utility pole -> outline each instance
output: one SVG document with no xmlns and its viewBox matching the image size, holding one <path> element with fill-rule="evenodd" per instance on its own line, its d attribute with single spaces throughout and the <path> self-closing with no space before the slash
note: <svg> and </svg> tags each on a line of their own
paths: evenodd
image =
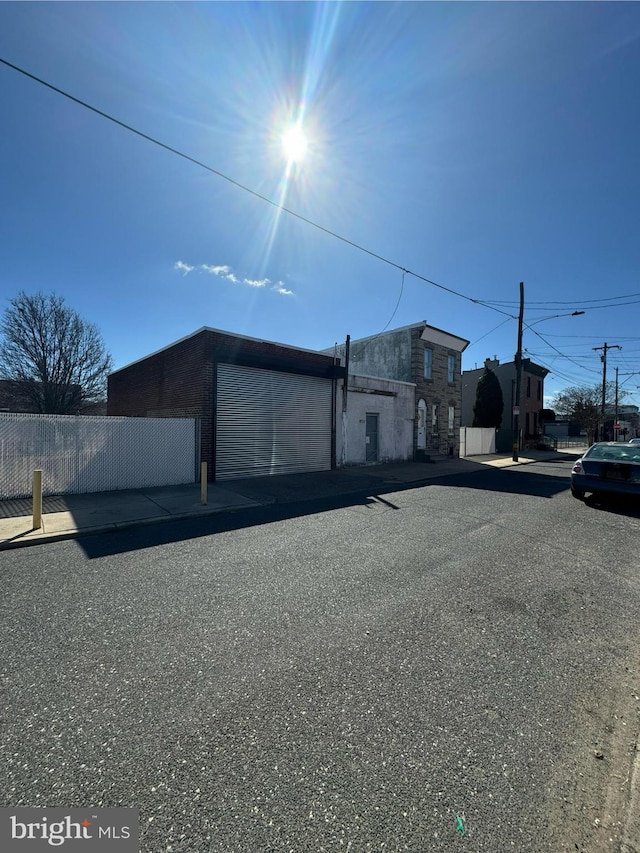
<svg viewBox="0 0 640 853">
<path fill-rule="evenodd" d="M 602 422 L 601 429 L 601 440 L 605 440 L 605 414 L 606 392 L 606 376 L 607 350 L 614 348 L 619 350 L 623 347 L 616 345 L 609 345 L 606 341 L 602 347 L 594 347 L 593 351 L 603 351 L 601 358 L 603 365 L 602 395 L 601 404 L 601 418 Z"/>
<path fill-rule="evenodd" d="M 640 371 L 634 371 L 632 372 L 619 374 L 622 376 L 627 376 L 628 378 L 622 382 L 623 386 L 632 377 L 640 374 Z M 619 398 L 618 373 L 618 368 L 616 368 L 616 408 L 619 408 Z M 636 434 L 635 436 L 631 435 L 634 437 L 640 437 L 640 433 L 638 433 L 637 427 L 635 423 L 633 428 Z M 640 386 L 637 386 L 635 390 L 640 390 Z"/>
<path fill-rule="evenodd" d="M 345 344 L 345 373 L 343 381 L 343 412 L 346 412 L 347 408 L 348 388 L 349 365 L 350 357 L 350 335 L 347 334 Z"/>
<path fill-rule="evenodd" d="M 518 452 L 519 448 L 521 388 L 522 380 L 522 345 L 523 325 L 524 303 L 524 283 L 520 281 L 520 303 L 518 325 L 518 330 L 517 351 L 515 355 L 516 381 L 516 385 L 513 412 L 513 454 L 512 458 L 515 463 L 519 460 Z"/>
<path fill-rule="evenodd" d="M 615 368 L 615 373 L 616 377 L 615 382 L 615 400 L 614 423 L 614 439 L 617 443 L 618 439 L 618 407 L 619 397 L 618 374 L 619 369 L 617 365 Z"/>
</svg>

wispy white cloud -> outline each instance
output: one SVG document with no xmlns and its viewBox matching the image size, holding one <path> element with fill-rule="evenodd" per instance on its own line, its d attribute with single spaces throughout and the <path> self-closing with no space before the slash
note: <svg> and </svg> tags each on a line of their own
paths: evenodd
<svg viewBox="0 0 640 853">
<path fill-rule="evenodd" d="M 278 281 L 271 289 L 276 292 L 282 295 L 293 295 L 293 291 L 285 288 L 283 281 Z"/>
<path fill-rule="evenodd" d="M 175 270 L 182 271 L 183 275 L 187 275 L 189 273 L 193 271 L 194 267 L 186 264 L 180 260 L 175 263 L 174 268 Z"/>
<path fill-rule="evenodd" d="M 238 283 L 239 280 L 232 271 L 230 266 L 226 265 L 212 265 L 202 264 L 201 269 L 208 273 L 224 278 L 234 283 Z"/>
<path fill-rule="evenodd" d="M 260 289 L 272 284 L 271 280 L 267 277 L 259 279 L 244 277 L 242 279 L 238 278 L 229 265 L 220 265 L 200 264 L 198 270 L 223 278 L 233 283 L 246 285 L 253 288 Z M 280 280 L 269 289 L 282 295 L 293 295 L 293 292 L 285 287 L 283 282 Z M 186 264 L 182 261 L 177 261 L 174 266 L 175 270 L 180 271 L 185 275 L 193 271 L 197 267 Z"/>
<path fill-rule="evenodd" d="M 212 265 L 202 264 L 201 267 L 206 272 L 219 276 L 227 276 L 231 272 L 231 268 L 226 265 Z"/>
</svg>

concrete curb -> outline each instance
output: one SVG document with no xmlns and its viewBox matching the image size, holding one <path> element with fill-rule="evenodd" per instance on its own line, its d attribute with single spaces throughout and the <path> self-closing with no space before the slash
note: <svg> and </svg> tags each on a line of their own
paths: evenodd
<svg viewBox="0 0 640 853">
<path fill-rule="evenodd" d="M 0 540 L 0 551 L 34 546 L 52 542 L 64 541 L 76 538 L 149 526 L 176 521 L 207 517 L 223 513 L 229 514 L 276 505 L 284 509 L 295 505 L 334 500 L 339 502 L 341 498 L 368 497 L 374 494 L 382 486 L 388 491 L 402 491 L 413 488 L 421 488 L 436 480 L 458 474 L 469 474 L 478 473 L 489 468 L 507 468 L 534 464 L 541 461 L 560 460 L 559 456 L 555 454 L 544 458 L 523 458 L 516 462 L 510 459 L 498 459 L 499 465 L 487 460 L 476 462 L 477 467 L 468 468 L 458 471 L 450 469 L 430 472 L 415 480 L 383 480 L 379 483 L 356 484 L 351 488 L 341 488 L 333 493 L 316 495 L 308 494 L 292 499 L 288 498 L 280 499 L 274 496 L 251 497 L 242 495 L 248 502 L 244 504 L 211 508 L 207 510 L 189 511 L 135 519 L 130 519 L 80 528 L 76 528 L 49 533 L 36 534 L 32 531 L 17 535 L 26 537 L 33 533 L 32 538 Z"/>
<path fill-rule="evenodd" d="M 352 489 L 342 490 L 330 495 L 306 495 L 293 500 L 280 500 L 276 497 L 250 498 L 246 504 L 214 508 L 192 512 L 187 512 L 122 521 L 49 533 L 43 533 L 28 539 L 0 541 L 0 551 L 29 547 L 87 536 L 167 523 L 175 521 L 206 517 L 223 513 L 231 514 L 237 512 L 277 505 L 283 508 L 317 501 L 338 500 L 355 496 L 366 497 L 376 490 L 369 485 L 366 489 L 359 485 Z M 432 474 L 419 480 L 404 482 L 386 481 L 384 485 L 398 491 L 423 487 L 433 480 L 448 476 L 457 472 L 446 471 Z M 466 471 L 463 473 L 476 473 L 473 471 Z"/>
<path fill-rule="evenodd" d="M 53 542 L 64 541 L 81 537 L 107 533 L 189 519 L 207 517 L 217 514 L 226 513 L 230 514 L 236 512 L 251 509 L 258 509 L 273 504 L 276 500 L 266 500 L 262 502 L 253 501 L 247 504 L 228 507 L 219 507 L 201 511 L 179 513 L 115 522 L 89 527 L 72 529 L 50 533 L 45 532 L 29 539 L 0 541 L 0 551 L 29 547 Z"/>
</svg>

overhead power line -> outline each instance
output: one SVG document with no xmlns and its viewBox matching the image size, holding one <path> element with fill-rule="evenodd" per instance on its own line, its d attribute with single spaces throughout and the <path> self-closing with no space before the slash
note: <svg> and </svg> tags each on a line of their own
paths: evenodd
<svg viewBox="0 0 640 853">
<path fill-rule="evenodd" d="M 516 318 L 508 317 L 504 320 L 495 327 L 490 330 L 472 342 L 471 341 L 471 346 L 475 345 L 491 334 L 499 328 L 506 324 L 510 320 Z"/>
<path fill-rule="evenodd" d="M 128 124 L 16 65 L 0 57 L 0 63 L 96 114 L 147 141 L 221 178 L 236 187 L 336 239 L 376 259 L 439 289 L 477 305 L 481 305 L 511 318 L 509 313 L 478 299 L 469 296 L 425 277 L 377 253 L 362 246 L 250 188 L 220 171 L 191 156 Z"/>
<path fill-rule="evenodd" d="M 559 379 L 573 385 L 579 385 L 584 383 L 584 377 L 581 375 L 574 375 L 565 371 L 559 370 L 552 360 L 550 363 L 545 363 L 545 359 L 536 358 L 536 362 L 550 371 L 554 379 Z M 530 351 L 526 350 L 524 352 L 528 353 Z"/>
<path fill-rule="evenodd" d="M 418 280 L 473 304 L 482 306 L 502 315 L 506 318 L 500 325 L 518 318 L 513 314 L 497 306 L 502 305 L 506 307 L 517 303 L 502 302 L 475 298 L 439 283 L 401 265 L 380 254 L 369 249 L 314 221 L 237 181 L 219 170 L 144 132 L 14 64 L 0 57 L 0 63 L 80 106 L 113 123 L 125 130 L 205 170 L 277 209 L 282 211 L 299 220 L 369 256 L 398 270 L 403 274 L 399 297 L 392 315 L 385 328 L 386 329 L 397 311 L 402 296 L 405 275 L 410 275 Z M 525 322 L 526 326 L 560 356 L 572 361 L 570 357 L 565 355 Z M 631 293 L 630 295 L 598 300 L 587 300 L 583 304 L 588 304 L 626 299 L 640 295 Z M 529 302 L 530 306 L 547 305 L 574 305 L 574 302 L 550 302 Z M 601 307 L 618 307 L 611 305 L 602 305 Z M 576 365 L 582 369 L 586 369 L 574 361 Z M 474 343 L 484 339 L 485 334 Z"/>
<path fill-rule="evenodd" d="M 580 300 L 580 304 L 584 305 L 605 302 L 610 302 L 614 300 L 632 299 L 636 297 L 640 297 L 640 293 L 634 293 L 625 295 L 589 300 Z M 531 301 L 527 301 L 528 306 L 563 306 L 574 305 L 579 300 L 565 301 L 558 301 L 546 300 L 541 302 Z M 487 300 L 488 304 L 508 306 L 518 306 L 517 302 L 513 300 L 500 301 L 498 300 Z M 539 310 L 545 310 L 544 307 Z"/>
<path fill-rule="evenodd" d="M 583 340 L 601 340 L 602 335 L 563 335 L 557 334 L 547 333 L 547 337 L 560 338 L 579 338 Z M 622 337 L 618 336 L 618 339 L 625 341 L 640 341 L 640 337 Z"/>
<path fill-rule="evenodd" d="M 640 299 L 631 300 L 623 302 L 619 302 L 616 304 L 596 305 L 586 309 L 588 311 L 592 311 L 605 309 L 610 308 L 617 308 L 640 303 Z M 578 303 L 581 304 L 588 304 L 586 303 Z"/>
<path fill-rule="evenodd" d="M 574 359 L 564 354 L 559 350 L 536 330 L 529 325 L 525 323 L 524 325 L 559 355 L 575 364 L 583 370 L 587 370 L 598 373 L 600 371 L 594 371 L 589 368 L 586 368 Z"/>
</svg>

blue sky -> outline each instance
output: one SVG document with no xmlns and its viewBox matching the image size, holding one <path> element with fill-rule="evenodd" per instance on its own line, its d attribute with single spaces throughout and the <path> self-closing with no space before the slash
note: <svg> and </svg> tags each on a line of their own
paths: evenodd
<svg viewBox="0 0 640 853">
<path fill-rule="evenodd" d="M 524 346 L 531 358 L 548 367 L 547 396 L 571 384 L 597 384 L 603 375 L 598 345 L 622 345 L 608 354 L 608 376 L 617 366 L 628 401 L 640 404 L 640 97 L 640 3 L 83 3 L 2 3 L 0 7 L 0 57 L 207 166 L 231 181 L 135 135 L 4 65 L 0 65 L 0 183 L 2 187 L 0 308 L 19 291 L 54 291 L 100 328 L 118 368 L 205 325 L 313 349 L 423 320 L 472 341 L 463 357 L 463 368 L 473 368 L 489 356 L 511 361 L 516 348 L 519 281 L 525 281 L 525 321 Z M 299 120 L 309 141 L 303 161 L 288 162 L 280 141 L 286 126 Z M 275 207 L 278 203 L 345 239 L 341 240 Z"/>
</svg>

